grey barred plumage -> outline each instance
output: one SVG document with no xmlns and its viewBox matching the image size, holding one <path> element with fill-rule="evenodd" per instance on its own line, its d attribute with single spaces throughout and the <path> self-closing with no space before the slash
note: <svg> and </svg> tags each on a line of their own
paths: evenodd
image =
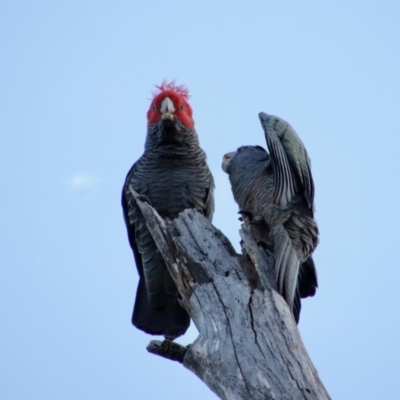
<svg viewBox="0 0 400 400">
<path fill-rule="evenodd" d="M 314 216 L 314 188 L 309 157 L 303 143 L 289 124 L 279 118 L 261 112 L 259 116 L 265 135 L 270 155 L 261 146 L 242 146 L 235 152 L 228 153 L 223 157 L 222 169 L 228 173 L 234 197 L 242 213 L 255 222 L 264 222 L 269 233 L 267 241 L 273 243 L 275 256 L 275 270 L 278 289 L 289 305 L 298 323 L 301 305 L 300 298 L 314 295 L 318 284 L 315 266 L 311 256 L 318 243 L 318 229 Z"/>
<path fill-rule="evenodd" d="M 144 153 L 127 174 L 122 194 L 122 205 L 130 244 L 134 253 L 136 265 L 140 276 L 132 319 L 133 325 L 149 334 L 158 334 L 173 339 L 185 333 L 190 323 L 190 318 L 178 301 L 179 294 L 175 285 L 136 205 L 129 189 L 130 186 L 141 195 L 146 197 L 162 218 L 175 219 L 185 208 L 194 208 L 202 211 L 211 221 L 214 210 L 214 181 L 206 162 L 206 155 L 200 147 L 197 135 L 193 123 L 190 106 L 186 101 L 188 97 L 180 93 L 179 87 L 163 84 L 153 101 L 148 114 L 149 121 Z"/>
</svg>

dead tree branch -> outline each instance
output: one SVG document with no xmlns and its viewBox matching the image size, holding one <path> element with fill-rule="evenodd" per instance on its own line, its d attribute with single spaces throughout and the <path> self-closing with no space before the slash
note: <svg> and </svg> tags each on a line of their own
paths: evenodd
<svg viewBox="0 0 400 400">
<path fill-rule="evenodd" d="M 222 399 L 230 400 L 307 399 L 330 399 L 306 351 L 294 320 L 284 299 L 276 292 L 273 268 L 273 255 L 265 251 L 258 243 L 256 229 L 243 224 L 240 234 L 242 241 L 242 255 L 236 253 L 229 240 L 204 217 L 194 210 L 185 210 L 174 221 L 164 221 L 150 205 L 140 200 L 137 194 L 132 190 L 150 231 L 182 296 L 182 304 L 188 311 L 199 332 L 199 336 L 189 348 L 166 341 L 162 342 L 152 341 L 147 349 L 151 352 L 178 361 L 194 373 L 214 392 Z"/>
</svg>

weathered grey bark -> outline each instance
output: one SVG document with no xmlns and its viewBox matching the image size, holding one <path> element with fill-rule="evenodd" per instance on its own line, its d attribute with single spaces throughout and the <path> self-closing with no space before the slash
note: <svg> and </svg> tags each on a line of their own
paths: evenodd
<svg viewBox="0 0 400 400">
<path fill-rule="evenodd" d="M 259 228 L 243 225 L 240 231 L 243 255 L 237 254 L 226 237 L 199 213 L 193 210 L 184 210 L 175 221 L 163 221 L 151 206 L 136 199 L 154 239 L 182 296 L 182 303 L 189 313 L 199 332 L 199 336 L 190 347 L 186 348 L 175 343 L 151 341 L 148 351 L 182 362 L 184 366 L 193 372 L 214 392 L 222 399 L 232 400 L 273 399 L 315 399 L 322 400 L 330 398 L 318 376 L 304 346 L 293 318 L 283 298 L 276 292 L 273 268 L 273 255 L 264 250 L 257 239 Z"/>
</svg>

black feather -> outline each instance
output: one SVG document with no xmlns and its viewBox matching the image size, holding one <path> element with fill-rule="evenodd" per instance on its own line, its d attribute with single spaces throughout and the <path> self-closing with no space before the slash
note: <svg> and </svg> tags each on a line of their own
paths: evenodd
<svg viewBox="0 0 400 400">
<path fill-rule="evenodd" d="M 264 113 L 259 114 L 270 155 L 260 146 L 241 146 L 229 162 L 228 172 L 233 194 L 240 210 L 245 211 L 248 215 L 262 217 L 266 227 L 266 242 L 273 242 L 275 257 L 275 272 L 278 290 L 291 308 L 294 318 L 298 323 L 301 309 L 301 298 L 314 295 L 317 287 L 317 279 L 316 270 L 311 255 L 318 242 L 318 229 L 313 216 L 313 204 L 314 188 L 311 174 L 309 158 L 302 142 L 292 128 L 285 122 L 277 117 L 270 116 Z M 307 171 L 303 175 L 304 167 Z"/>
<path fill-rule="evenodd" d="M 122 192 L 122 207 L 130 245 L 133 251 L 136 265 L 139 275 L 139 282 L 132 319 L 133 325 L 149 334 L 160 335 L 173 339 L 185 333 L 190 323 L 189 315 L 180 305 L 178 300 L 179 294 L 159 251 L 133 198 L 130 187 L 150 200 L 151 204 L 163 218 L 174 219 L 186 208 L 201 209 L 211 221 L 214 210 L 214 181 L 206 162 L 206 156 L 199 146 L 197 135 L 194 129 L 189 129 L 176 120 L 166 126 L 162 123 L 153 124 L 150 128 L 146 140 L 145 152 L 128 172 Z"/>
</svg>

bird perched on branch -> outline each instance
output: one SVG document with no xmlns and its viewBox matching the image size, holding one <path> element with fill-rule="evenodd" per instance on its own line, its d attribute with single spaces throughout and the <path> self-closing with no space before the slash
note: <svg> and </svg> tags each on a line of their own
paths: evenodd
<svg viewBox="0 0 400 400">
<path fill-rule="evenodd" d="M 206 162 L 206 155 L 200 147 L 192 115 L 192 110 L 188 102 L 188 91 L 186 87 L 164 82 L 155 92 L 147 114 L 147 134 L 144 153 L 128 172 L 122 192 L 122 207 L 130 245 L 133 251 L 136 264 L 139 275 L 139 279 L 132 319 L 133 325 L 144 332 L 155 335 L 162 335 L 171 340 L 185 333 L 190 323 L 190 316 L 181 306 L 178 300 L 179 294 L 160 253 L 133 198 L 130 188 L 134 189 L 155 208 L 162 218 L 175 219 L 180 212 L 188 208 L 200 209 L 208 219 L 212 219 L 214 208 L 214 180 Z"/>
<path fill-rule="evenodd" d="M 288 123 L 277 117 L 260 112 L 259 117 L 264 131 L 269 153 L 261 146 L 242 146 L 235 152 L 225 154 L 223 158 L 222 169 L 228 173 L 234 197 L 242 213 L 249 222 L 266 224 L 269 234 L 268 241 L 272 242 L 275 256 L 275 272 L 278 289 L 288 304 L 297 323 L 299 319 L 301 305 L 300 298 L 313 296 L 318 285 L 315 266 L 311 256 L 318 243 L 318 229 L 314 216 L 314 187 L 309 156 L 300 138 Z"/>
</svg>

